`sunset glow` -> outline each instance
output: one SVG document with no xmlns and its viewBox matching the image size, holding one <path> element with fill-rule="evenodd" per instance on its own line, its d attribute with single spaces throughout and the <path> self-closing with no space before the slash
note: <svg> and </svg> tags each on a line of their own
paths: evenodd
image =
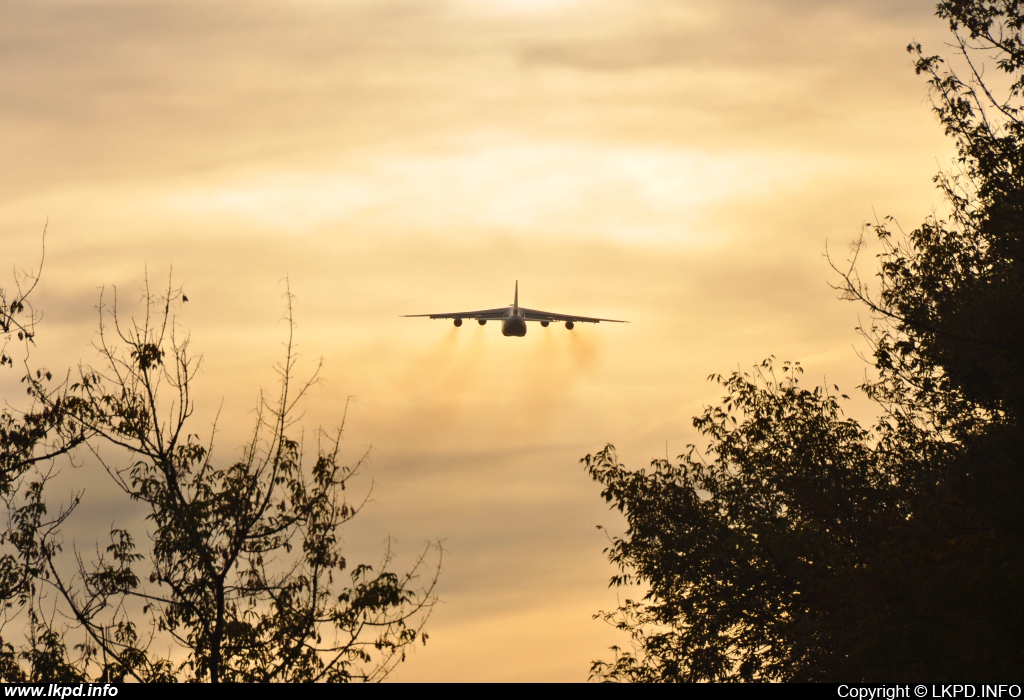
<svg viewBox="0 0 1024 700">
<path fill-rule="evenodd" d="M 720 397 L 707 375 L 747 367 L 770 355 L 802 361 L 810 382 L 838 383 L 850 394 L 864 378 L 856 307 L 837 299 L 825 248 L 843 260 L 865 221 L 889 214 L 913 228 L 941 202 L 930 179 L 952 156 L 904 48 L 913 39 L 941 51 L 946 31 L 928 3 L 668 0 L 385 0 L 216 2 L 100 0 L 12 1 L 0 8 L 0 191 L 4 274 L 36 265 L 46 225 L 46 259 L 36 303 L 44 315 L 35 360 L 61 372 L 95 360 L 98 294 L 115 286 L 129 312 L 144 280 L 180 285 L 189 297 L 176 320 L 203 358 L 195 430 L 207 430 L 223 400 L 218 439 L 225 460 L 246 441 L 259 388 L 272 387 L 285 333 L 285 289 L 294 293 L 298 345 L 306 371 L 324 357 L 323 382 L 308 395 L 305 430 L 336 426 L 350 396 L 344 449 L 354 458 L 372 449 L 364 486 L 373 496 L 345 538 L 354 559 L 374 560 L 390 533 L 399 557 L 411 558 L 429 541 L 441 540 L 446 554 L 428 639 L 393 676 L 399 681 L 584 681 L 592 662 L 627 641 L 592 614 L 617 606 L 603 549 L 622 525 L 577 462 L 611 441 L 631 467 L 683 452 L 696 438 L 691 418 Z M 524 338 L 502 338 L 498 328 L 399 316 L 509 305 L 517 279 L 523 306 L 631 321 L 621 325 L 531 327 Z M 97 495 L 102 505 L 76 514 L 79 548 L 88 552 L 112 521 L 134 518 L 92 474 L 85 454 L 62 478 Z M 4 390 L 18 383 L 9 372 L 0 377 Z"/>
</svg>

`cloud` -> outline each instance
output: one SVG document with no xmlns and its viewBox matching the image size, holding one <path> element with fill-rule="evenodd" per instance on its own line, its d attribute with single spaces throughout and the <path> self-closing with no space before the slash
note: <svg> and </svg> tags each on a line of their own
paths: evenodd
<svg viewBox="0 0 1024 700">
<path fill-rule="evenodd" d="M 944 27 L 916 2 L 584 0 L 514 2 L 479 0 L 257 0 L 250 2 L 83 0 L 44 3 L 8 0 L 0 11 L 0 146 L 6 161 L 0 176 L 0 233 L 8 259 L 29 265 L 38 259 L 39 234 L 48 216 L 47 264 L 36 302 L 45 315 L 37 358 L 53 370 L 92 359 L 99 287 L 117 284 L 127 309 L 138 298 L 142 275 L 163 284 L 170 268 L 191 299 L 178 318 L 206 359 L 196 387 L 196 431 L 204 434 L 223 399 L 221 454 L 226 462 L 250 430 L 257 387 L 272 384 L 284 334 L 284 278 L 297 298 L 298 337 L 304 362 L 325 357 L 324 385 L 310 394 L 304 425 L 335 425 L 349 395 L 355 395 L 345 449 L 356 455 L 373 444 L 374 501 L 349 541 L 373 555 L 388 531 L 414 553 L 423 539 L 447 536 L 452 557 L 443 585 L 451 603 L 431 620 L 444 632 L 416 656 L 421 679 L 434 670 L 465 680 L 467 652 L 483 677 L 578 679 L 608 644 L 590 626 L 589 614 L 607 606 L 606 567 L 592 528 L 608 514 L 576 460 L 611 440 L 631 467 L 680 450 L 695 437 L 690 418 L 720 394 L 705 376 L 748 366 L 774 352 L 850 388 L 864 372 L 852 349 L 856 309 L 836 301 L 823 255 L 826 238 L 843 245 L 876 210 L 914 225 L 937 200 L 929 177 L 949 151 L 903 48 L 911 38 L 939 44 Z M 399 314 L 493 307 L 509 303 L 515 279 L 526 306 L 630 320 L 630 325 L 538 329 L 521 339 L 503 338 L 497 329 L 399 318 Z M 543 622 L 553 628 L 546 637 L 529 634 Z M 515 647 L 535 642 L 528 656 Z"/>
</svg>

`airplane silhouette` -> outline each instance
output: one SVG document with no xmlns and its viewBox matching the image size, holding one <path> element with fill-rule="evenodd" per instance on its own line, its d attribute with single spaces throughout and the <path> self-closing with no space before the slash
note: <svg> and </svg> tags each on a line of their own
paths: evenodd
<svg viewBox="0 0 1024 700">
<path fill-rule="evenodd" d="M 437 314 L 424 314 L 406 315 L 402 317 L 427 317 L 431 319 L 454 319 L 454 325 L 459 328 L 465 319 L 476 319 L 480 325 L 485 325 L 488 320 L 500 320 L 502 324 L 502 335 L 524 337 L 527 331 L 526 321 L 539 322 L 545 328 L 552 322 L 564 322 L 567 329 L 572 330 L 576 322 L 593 323 L 606 322 L 629 323 L 626 321 L 561 314 L 524 308 L 518 305 L 518 282 L 516 281 L 514 300 L 511 305 L 495 309 Z"/>
</svg>

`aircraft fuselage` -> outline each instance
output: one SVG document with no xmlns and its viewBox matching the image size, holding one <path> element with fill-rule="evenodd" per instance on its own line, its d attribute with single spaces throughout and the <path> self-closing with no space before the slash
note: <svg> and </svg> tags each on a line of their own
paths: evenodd
<svg viewBox="0 0 1024 700">
<path fill-rule="evenodd" d="M 518 314 L 512 313 L 502 321 L 502 334 L 507 337 L 512 336 L 521 337 L 526 335 L 527 330 L 525 318 Z"/>
</svg>

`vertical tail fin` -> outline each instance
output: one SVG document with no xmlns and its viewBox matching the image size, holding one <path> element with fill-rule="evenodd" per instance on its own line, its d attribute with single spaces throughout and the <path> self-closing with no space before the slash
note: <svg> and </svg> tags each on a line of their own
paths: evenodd
<svg viewBox="0 0 1024 700">
<path fill-rule="evenodd" d="M 513 314 L 518 315 L 518 281 L 516 281 L 515 288 L 515 292 L 513 308 Z"/>
</svg>

